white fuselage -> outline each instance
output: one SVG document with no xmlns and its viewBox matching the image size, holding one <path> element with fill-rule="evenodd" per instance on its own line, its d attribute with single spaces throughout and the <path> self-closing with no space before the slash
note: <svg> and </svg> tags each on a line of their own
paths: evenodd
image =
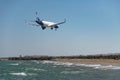
<svg viewBox="0 0 120 80">
<path fill-rule="evenodd" d="M 41 21 L 43 22 L 43 26 L 48 27 L 53 27 L 57 24 L 56 23 L 47 21 Z"/>
</svg>

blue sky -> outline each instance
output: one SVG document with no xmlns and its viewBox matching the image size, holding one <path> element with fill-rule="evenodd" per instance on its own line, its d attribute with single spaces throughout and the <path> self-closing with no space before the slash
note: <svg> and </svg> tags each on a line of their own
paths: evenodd
<svg viewBox="0 0 120 80">
<path fill-rule="evenodd" d="M 119 53 L 120 51 L 120 0 L 18 0 L 0 0 L 0 56 L 9 56 L 30 55 L 79 55 L 109 53 Z M 64 24 L 60 25 L 58 30 L 57 31 L 51 30 L 48 28 L 45 30 L 43 30 L 39 27 L 32 27 L 32 26 L 25 23 L 25 20 L 29 21 L 34 20 L 35 20 L 35 12 L 37 11 L 40 18 L 46 20 L 55 22 L 59 22 L 64 20 L 66 17 L 67 22 Z"/>
</svg>

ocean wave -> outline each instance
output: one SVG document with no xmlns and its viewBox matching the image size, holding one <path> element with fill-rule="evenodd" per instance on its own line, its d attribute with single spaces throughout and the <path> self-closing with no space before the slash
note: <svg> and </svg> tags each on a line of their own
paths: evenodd
<svg viewBox="0 0 120 80">
<path fill-rule="evenodd" d="M 34 76 L 38 74 L 35 73 L 28 73 L 29 76 Z"/>
<path fill-rule="evenodd" d="M 120 66 L 115 66 L 109 65 L 107 66 L 97 66 L 93 68 L 95 69 L 99 69 L 106 70 L 111 69 L 115 70 L 118 69 L 116 70 L 120 69 Z"/>
<path fill-rule="evenodd" d="M 46 64 L 50 64 L 59 65 L 63 65 L 69 67 L 73 65 L 74 63 L 67 62 L 63 62 L 53 61 L 44 61 L 41 63 Z"/>
<path fill-rule="evenodd" d="M 20 64 L 18 63 L 11 63 L 10 65 L 16 66 Z"/>
<path fill-rule="evenodd" d="M 36 60 L 31 60 L 31 61 L 36 63 L 39 64 L 41 62 Z"/>
<path fill-rule="evenodd" d="M 30 70 L 39 71 L 47 71 L 45 69 L 35 68 L 26 68 L 26 70 Z"/>
<path fill-rule="evenodd" d="M 47 61 L 45 60 L 41 62 L 44 64 L 51 63 L 56 63 L 56 61 Z"/>
<path fill-rule="evenodd" d="M 26 76 L 28 75 L 24 72 L 20 72 L 18 73 L 10 73 L 11 75 L 22 76 Z"/>
<path fill-rule="evenodd" d="M 79 71 L 62 71 L 61 74 L 78 74 L 82 72 Z"/>
<path fill-rule="evenodd" d="M 120 66 L 107 65 L 105 66 L 98 64 L 84 64 L 76 63 L 66 62 L 52 61 L 44 61 L 41 63 L 45 64 L 49 64 L 58 65 L 68 66 L 67 67 L 77 66 L 90 67 L 94 69 L 108 70 L 109 69 L 116 70 L 120 70 Z"/>
</svg>

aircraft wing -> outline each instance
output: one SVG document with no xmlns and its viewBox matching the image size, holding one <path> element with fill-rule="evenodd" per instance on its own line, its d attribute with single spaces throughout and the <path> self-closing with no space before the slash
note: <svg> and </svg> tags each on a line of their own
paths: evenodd
<svg viewBox="0 0 120 80">
<path fill-rule="evenodd" d="M 56 23 L 55 25 L 59 25 L 65 23 L 66 22 L 66 18 L 63 22 Z"/>
</svg>

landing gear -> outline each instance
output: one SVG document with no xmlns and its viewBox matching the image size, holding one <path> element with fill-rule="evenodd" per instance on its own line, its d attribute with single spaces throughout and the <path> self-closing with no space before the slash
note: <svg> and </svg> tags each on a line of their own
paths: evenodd
<svg viewBox="0 0 120 80">
<path fill-rule="evenodd" d="M 50 29 L 53 30 L 53 27 Z"/>
<path fill-rule="evenodd" d="M 46 29 L 46 27 L 42 27 L 42 30 Z"/>
<path fill-rule="evenodd" d="M 51 29 L 52 31 L 55 27 L 55 32 L 57 29 L 58 28 L 60 27 L 56 26 L 54 27 L 51 27 Z"/>
<path fill-rule="evenodd" d="M 57 28 L 60 28 L 57 26 L 54 27 L 56 32 Z"/>
</svg>

